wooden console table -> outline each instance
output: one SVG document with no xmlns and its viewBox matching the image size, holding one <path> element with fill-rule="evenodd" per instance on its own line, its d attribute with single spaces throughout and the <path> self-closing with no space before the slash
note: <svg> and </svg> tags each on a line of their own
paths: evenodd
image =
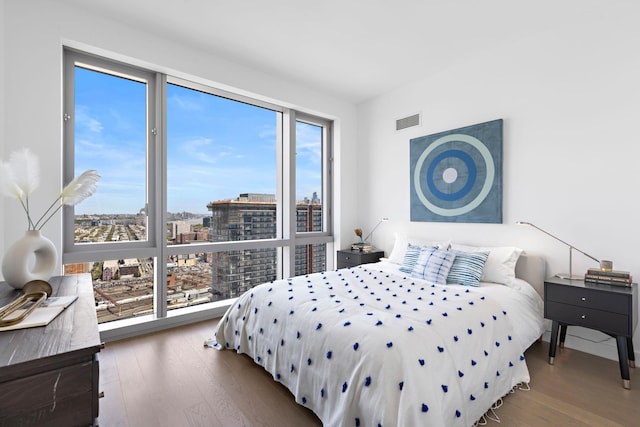
<svg viewBox="0 0 640 427">
<path fill-rule="evenodd" d="M 52 277 L 49 281 L 53 289 L 53 296 L 78 295 L 78 299 L 46 326 L 19 330 L 0 332 L 0 426 L 97 426 L 99 392 L 98 387 L 99 370 L 98 353 L 101 348 L 91 278 L 89 274 Z M 10 287 L 5 282 L 0 282 L 0 306 L 4 306 L 22 293 Z"/>
</svg>

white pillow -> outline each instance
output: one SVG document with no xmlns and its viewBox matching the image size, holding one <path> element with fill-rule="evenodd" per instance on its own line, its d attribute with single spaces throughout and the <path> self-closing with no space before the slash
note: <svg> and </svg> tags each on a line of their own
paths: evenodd
<svg viewBox="0 0 640 427">
<path fill-rule="evenodd" d="M 481 279 L 480 281 L 497 283 L 511 286 L 515 286 L 515 266 L 519 257 L 523 251 L 521 248 L 507 246 L 503 247 L 479 247 L 457 244 L 453 243 L 450 249 L 467 252 L 489 252 L 488 258 L 485 264 Z"/>
<path fill-rule="evenodd" d="M 449 244 L 448 242 L 429 241 L 429 240 L 412 237 L 408 237 L 401 233 L 395 233 L 395 242 L 392 250 L 388 258 L 388 262 L 403 265 L 406 250 L 409 244 L 418 246 L 435 247 L 441 249 L 447 249 Z"/>
</svg>

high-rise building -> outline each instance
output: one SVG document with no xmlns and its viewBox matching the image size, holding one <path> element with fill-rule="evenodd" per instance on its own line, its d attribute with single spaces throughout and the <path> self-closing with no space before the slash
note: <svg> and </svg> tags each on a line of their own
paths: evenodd
<svg viewBox="0 0 640 427">
<path fill-rule="evenodd" d="M 324 270 L 326 265 L 326 252 L 324 244 L 315 244 L 311 245 L 297 245 L 295 259 L 295 275 L 307 274 L 312 272 Z M 314 232 L 322 231 L 322 206 L 317 198 L 317 194 L 314 191 L 312 200 L 309 203 L 308 199 L 303 202 L 297 203 L 296 208 L 296 228 L 298 232 Z"/>
<path fill-rule="evenodd" d="M 209 241 L 229 241 L 271 239 L 276 237 L 277 229 L 276 200 L 273 194 L 246 193 L 233 200 L 224 200 L 211 202 L 206 206 L 211 212 Z M 212 254 L 212 293 L 223 299 L 236 297 L 258 284 L 277 279 L 277 250 L 272 248 L 220 252 Z M 326 264 L 325 245 L 301 245 L 296 247 L 295 275 L 324 270 Z M 296 221 L 298 232 L 322 230 L 322 206 L 314 192 L 313 203 L 298 203 Z"/>
</svg>

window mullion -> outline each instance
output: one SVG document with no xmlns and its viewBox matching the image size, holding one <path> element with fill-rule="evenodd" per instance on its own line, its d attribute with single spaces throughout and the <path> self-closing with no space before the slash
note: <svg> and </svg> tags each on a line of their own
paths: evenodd
<svg viewBox="0 0 640 427">
<path fill-rule="evenodd" d="M 74 65 L 75 55 L 68 51 L 64 56 L 63 79 L 63 87 L 64 93 L 62 126 L 63 130 L 63 182 L 69 182 L 73 180 L 74 174 L 75 114 L 75 98 L 74 93 L 75 84 Z M 63 254 L 62 258 L 63 264 L 67 262 L 67 258 L 66 254 L 74 245 L 74 233 L 64 232 L 64 230 L 74 230 L 74 208 L 66 205 L 63 209 L 63 233 L 62 237 L 63 249 Z"/>
<path fill-rule="evenodd" d="M 150 139 L 151 143 L 149 149 L 150 156 L 149 165 L 155 165 L 154 172 L 149 174 L 158 191 L 152 191 L 150 197 L 150 204 L 153 200 L 154 218 L 159 218 L 153 224 L 155 237 L 156 259 L 154 271 L 155 275 L 155 296 L 154 301 L 156 317 L 161 318 L 167 317 L 167 296 L 168 292 L 167 281 L 167 265 L 165 229 L 167 218 L 167 204 L 166 200 L 167 188 L 167 176 L 163 171 L 167 171 L 166 144 L 166 89 L 167 75 L 158 73 L 153 90 L 154 102 L 149 101 L 150 109 L 153 105 L 153 112 L 148 115 L 154 120 L 154 126 L 149 126 L 150 130 L 155 128 L 155 132 L 150 132 Z"/>
<path fill-rule="evenodd" d="M 290 243 L 283 246 L 283 273 L 286 278 L 294 275 L 295 267 L 295 247 L 296 225 L 295 165 L 296 118 L 294 110 L 288 110 L 283 113 L 282 152 L 281 158 L 282 164 L 281 172 L 282 178 L 282 206 L 281 210 L 283 214 L 283 239 Z"/>
</svg>

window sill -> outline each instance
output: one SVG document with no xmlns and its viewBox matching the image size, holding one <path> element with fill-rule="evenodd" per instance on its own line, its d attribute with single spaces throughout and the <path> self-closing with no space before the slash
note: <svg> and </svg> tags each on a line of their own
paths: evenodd
<svg viewBox="0 0 640 427">
<path fill-rule="evenodd" d="M 229 306 L 233 304 L 236 299 L 233 299 L 184 308 L 168 312 L 168 317 L 162 318 L 156 318 L 152 315 L 143 316 L 104 323 L 99 325 L 100 337 L 103 342 L 110 342 L 155 332 L 192 323 L 218 318 L 224 315 Z"/>
</svg>

